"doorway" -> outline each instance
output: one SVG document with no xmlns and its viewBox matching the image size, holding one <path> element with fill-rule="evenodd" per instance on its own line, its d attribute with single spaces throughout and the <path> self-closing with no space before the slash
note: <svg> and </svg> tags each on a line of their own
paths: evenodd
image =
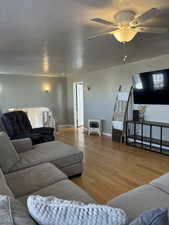
<svg viewBox="0 0 169 225">
<path fill-rule="evenodd" d="M 73 89 L 74 95 L 74 123 L 75 127 L 79 127 L 84 126 L 84 87 L 83 82 L 78 82 L 74 83 Z"/>
</svg>

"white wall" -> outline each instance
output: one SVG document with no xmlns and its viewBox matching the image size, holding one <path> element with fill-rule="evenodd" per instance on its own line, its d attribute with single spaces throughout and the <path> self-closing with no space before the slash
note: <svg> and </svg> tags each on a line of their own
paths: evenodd
<svg viewBox="0 0 169 225">
<path fill-rule="evenodd" d="M 68 97 L 67 95 L 68 115 L 69 123 L 73 123 L 73 82 L 77 82 L 81 81 L 84 82 L 84 87 L 90 86 L 91 90 L 88 92 L 86 89 L 84 93 L 85 99 L 84 109 L 85 111 L 85 125 L 88 119 L 95 119 L 99 118 L 104 120 L 103 127 L 105 133 L 111 133 L 111 123 L 114 103 L 115 101 L 116 93 L 120 84 L 122 85 L 123 89 L 128 91 L 132 83 L 132 77 L 133 73 L 138 72 L 142 72 L 167 68 L 169 68 L 169 55 L 165 55 L 163 56 L 157 57 L 132 63 L 97 71 L 95 71 L 88 73 L 75 73 L 67 75 L 67 88 Z M 169 122 L 169 106 L 151 105 L 147 107 L 146 118 L 149 120 L 158 121 Z"/>
</svg>

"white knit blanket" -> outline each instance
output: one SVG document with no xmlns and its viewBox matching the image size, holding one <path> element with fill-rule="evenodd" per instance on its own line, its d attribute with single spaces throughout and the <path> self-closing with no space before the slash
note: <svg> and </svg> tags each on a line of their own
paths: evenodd
<svg viewBox="0 0 169 225">
<path fill-rule="evenodd" d="M 30 214 L 39 225 L 124 225 L 127 223 L 127 219 L 126 215 L 124 211 L 120 209 L 113 208 L 103 205 L 90 204 L 86 205 L 83 203 L 73 201 L 69 201 L 63 200 L 53 197 L 30 196 L 27 201 L 28 210 Z"/>
</svg>

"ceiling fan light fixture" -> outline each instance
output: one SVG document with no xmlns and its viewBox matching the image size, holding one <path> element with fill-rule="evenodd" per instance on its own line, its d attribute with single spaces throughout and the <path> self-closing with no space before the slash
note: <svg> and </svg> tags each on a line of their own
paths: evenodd
<svg viewBox="0 0 169 225">
<path fill-rule="evenodd" d="M 116 39 L 118 41 L 122 43 L 128 42 L 134 39 L 134 38 L 138 32 L 138 30 L 133 28 L 128 27 L 126 28 L 127 27 L 123 27 L 119 29 L 112 32 L 112 33 Z"/>
</svg>

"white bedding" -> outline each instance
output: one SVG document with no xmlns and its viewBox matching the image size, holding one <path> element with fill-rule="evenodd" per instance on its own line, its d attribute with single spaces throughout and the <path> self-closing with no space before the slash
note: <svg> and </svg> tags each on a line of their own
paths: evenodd
<svg viewBox="0 0 169 225">
<path fill-rule="evenodd" d="M 123 121 L 112 121 L 112 127 L 115 129 L 119 130 L 123 130 Z"/>
</svg>

